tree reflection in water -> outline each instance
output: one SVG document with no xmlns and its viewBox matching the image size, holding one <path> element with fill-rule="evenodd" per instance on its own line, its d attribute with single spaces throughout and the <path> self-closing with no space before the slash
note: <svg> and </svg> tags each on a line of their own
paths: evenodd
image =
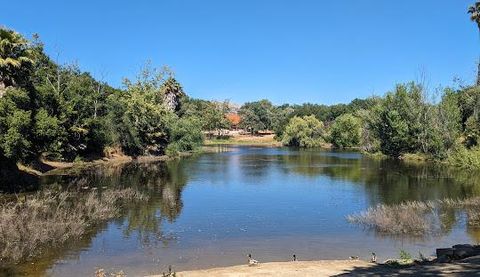
<svg viewBox="0 0 480 277">
<path fill-rule="evenodd" d="M 323 226 L 323 220 L 335 221 L 343 233 L 338 238 L 352 231 L 342 223 L 342 212 L 354 207 L 361 209 L 379 204 L 390 205 L 412 200 L 423 201 L 448 198 L 464 198 L 480 195 L 480 175 L 429 164 L 415 164 L 396 161 L 371 159 L 354 152 L 301 150 L 278 148 L 229 147 L 220 149 L 219 153 L 207 153 L 194 157 L 166 162 L 133 163 L 104 166 L 89 169 L 60 172 L 56 175 L 43 177 L 41 187 L 57 186 L 64 189 L 81 190 L 85 187 L 101 190 L 130 187 L 150 196 L 149 200 L 138 205 L 132 204 L 122 211 L 122 216 L 106 224 L 93 227 L 91 233 L 58 249 L 48 251 L 32 265 L 22 265 L 15 268 L 15 273 L 23 272 L 31 277 L 38 271 L 41 276 L 57 261 L 71 257 L 79 257 L 83 250 L 89 250 L 104 230 L 118 229 L 125 238 L 137 239 L 142 248 L 152 248 L 150 252 L 172 261 L 170 252 L 156 252 L 155 245 L 168 246 L 177 241 L 177 233 L 168 233 L 172 222 L 182 225 L 179 232 L 185 232 L 180 249 L 169 247 L 176 253 L 185 253 L 197 242 L 209 244 L 210 237 L 218 236 L 217 232 L 222 232 L 222 238 L 227 245 L 231 239 L 244 239 L 248 232 L 238 231 L 237 227 L 249 226 L 248 231 L 255 230 L 255 235 L 268 237 L 271 232 L 283 235 L 289 233 L 317 237 L 323 235 L 320 231 L 329 229 Z M 466 215 L 450 209 L 439 209 L 441 234 L 453 233 L 456 226 L 463 223 Z M 205 207 L 207 214 L 185 209 L 185 221 L 177 221 L 183 209 L 182 193 L 188 183 L 199 185 L 192 186 L 193 198 L 187 198 L 190 208 L 195 209 L 214 198 L 219 202 Z M 366 202 L 322 214 L 323 218 L 317 218 L 322 211 L 317 209 L 329 209 L 331 204 L 352 205 L 341 200 L 358 196 Z M 337 200 L 326 203 L 316 203 L 317 199 L 329 199 L 310 193 L 314 191 L 321 194 L 324 188 L 336 194 Z M 288 194 L 300 201 L 306 196 L 306 204 L 294 203 L 304 214 L 294 214 L 291 209 L 286 209 L 284 205 L 289 205 Z M 473 226 L 466 226 L 466 235 L 476 242 L 480 241 L 480 231 Z M 244 210 L 248 210 L 256 205 L 264 207 L 258 216 L 266 220 L 245 216 Z M 282 225 L 280 221 L 296 223 L 304 219 L 311 225 Z M 398 241 L 418 240 L 410 235 L 403 238 L 394 238 Z M 265 203 L 264 199 L 271 197 L 282 201 Z M 199 234 L 195 228 L 211 228 Z M 136 248 L 129 254 L 144 254 Z M 351 193 L 344 199 L 337 194 Z M 214 217 L 212 222 L 201 221 Z M 281 211 L 286 217 L 282 218 Z"/>
<path fill-rule="evenodd" d="M 187 182 L 187 177 L 184 173 L 183 161 L 176 160 L 167 162 L 132 163 L 128 164 L 118 164 L 73 171 L 57 172 L 56 175 L 47 176 L 41 179 L 42 188 L 53 188 L 71 190 L 89 190 L 94 189 L 100 192 L 107 190 L 129 187 L 150 195 L 146 202 L 128 204 L 126 208 L 122 210 L 121 216 L 109 222 L 122 228 L 123 234 L 127 237 L 134 235 L 140 240 L 140 244 L 146 246 L 159 244 L 168 245 L 176 237 L 171 234 L 163 234 L 162 229 L 162 220 L 174 222 L 181 212 L 183 205 L 181 198 L 181 193 Z M 82 250 L 90 248 L 94 239 L 98 234 L 107 229 L 108 223 L 94 225 L 90 231 L 79 239 L 70 241 L 54 249 L 49 249 L 41 256 L 22 264 L 0 268 L 0 275 L 13 276 L 43 276 L 54 263 L 64 258 L 78 259 Z"/>
</svg>

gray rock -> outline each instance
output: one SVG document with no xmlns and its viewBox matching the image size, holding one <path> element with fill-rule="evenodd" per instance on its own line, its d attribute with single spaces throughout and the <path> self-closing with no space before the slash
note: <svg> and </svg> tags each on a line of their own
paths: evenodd
<svg viewBox="0 0 480 277">
<path fill-rule="evenodd" d="M 470 256 L 474 253 L 473 249 L 463 248 L 465 249 L 459 248 L 461 249 L 454 249 L 454 252 L 453 257 L 456 259 L 462 259 Z"/>
<path fill-rule="evenodd" d="M 455 245 L 451 248 L 458 249 L 473 249 L 474 247 L 472 245 L 468 244 L 459 244 Z"/>
<path fill-rule="evenodd" d="M 438 257 L 436 261 L 436 262 L 441 263 L 448 263 L 452 261 L 453 260 L 449 257 L 451 256 L 443 255 L 442 256 L 438 256 Z"/>
<path fill-rule="evenodd" d="M 454 257 L 460 259 L 476 255 L 480 255 L 480 250 L 469 244 L 458 244 L 460 245 L 455 245 L 453 246 L 454 250 Z"/>
<path fill-rule="evenodd" d="M 453 257 L 454 253 L 454 249 L 452 248 L 440 248 L 436 249 L 436 256 L 439 257 L 445 256 L 452 257 Z"/>
</svg>

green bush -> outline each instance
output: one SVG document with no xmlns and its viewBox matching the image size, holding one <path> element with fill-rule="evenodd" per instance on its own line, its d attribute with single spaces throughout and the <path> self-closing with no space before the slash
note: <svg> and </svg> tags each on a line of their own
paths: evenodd
<svg viewBox="0 0 480 277">
<path fill-rule="evenodd" d="M 170 139 L 171 143 L 167 147 L 165 153 L 170 156 L 175 156 L 182 152 L 194 151 L 203 144 L 203 134 L 201 128 L 200 120 L 195 117 L 185 117 L 174 121 L 170 131 Z"/>
<path fill-rule="evenodd" d="M 410 260 L 412 259 L 412 255 L 404 250 L 402 248 L 399 253 L 399 258 L 402 260 Z"/>
<path fill-rule="evenodd" d="M 330 137 L 331 141 L 336 147 L 343 148 L 353 147 L 358 145 L 360 141 L 361 125 L 360 119 L 350 114 L 345 114 L 338 117 L 333 124 L 331 128 L 331 133 Z"/>
<path fill-rule="evenodd" d="M 315 147 L 319 147 L 325 142 L 324 137 L 324 124 L 320 121 L 314 116 L 310 115 L 311 116 L 298 117 L 294 117 L 290 119 L 289 123 L 286 127 L 285 131 L 283 135 L 282 142 L 284 145 L 300 147 L 309 148 Z"/>
<path fill-rule="evenodd" d="M 449 154 L 447 159 L 447 163 L 453 166 L 473 170 L 480 170 L 480 146 L 472 147 L 470 150 L 462 146 L 459 146 L 453 151 Z"/>
</svg>

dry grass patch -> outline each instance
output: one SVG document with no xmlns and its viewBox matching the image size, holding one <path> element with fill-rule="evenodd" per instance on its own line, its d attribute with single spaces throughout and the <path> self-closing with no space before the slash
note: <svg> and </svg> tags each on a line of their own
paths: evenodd
<svg viewBox="0 0 480 277">
<path fill-rule="evenodd" d="M 434 233 L 442 229 L 442 219 L 443 213 L 447 210 L 459 210 L 466 213 L 468 226 L 480 227 L 480 197 L 475 197 L 461 200 L 449 199 L 421 202 L 423 201 L 410 201 L 395 205 L 387 205 L 381 204 L 370 208 L 363 212 L 347 216 L 347 220 L 352 223 L 362 225 L 372 229 L 380 233 L 391 235 L 422 235 Z"/>
<path fill-rule="evenodd" d="M 352 223 L 364 225 L 383 233 L 387 233 L 396 235 L 409 234 L 421 235 L 431 230 L 433 222 L 430 218 L 430 215 L 435 205 L 431 202 L 424 202 L 414 201 L 412 202 L 407 202 L 397 205 L 388 205 L 380 204 L 365 211 L 357 214 L 347 216 L 347 220 Z"/>
<path fill-rule="evenodd" d="M 39 192 L 25 200 L 3 203 L 0 207 L 0 262 L 5 263 L 17 263 L 39 255 L 47 248 L 59 246 L 70 239 L 79 237 L 89 231 L 89 227 L 120 215 L 121 207 L 129 202 L 145 200 L 147 196 L 131 189 L 124 189 L 120 190 L 110 190 L 102 192 L 91 191 L 86 193 L 70 192 L 55 192 L 51 191 Z"/>
<path fill-rule="evenodd" d="M 480 227 L 480 196 L 475 198 L 470 198 L 461 200 L 459 199 L 454 200 L 452 199 L 447 199 L 440 201 L 441 205 L 448 208 L 460 209 L 464 210 L 467 216 L 467 223 L 469 226 Z"/>
</svg>

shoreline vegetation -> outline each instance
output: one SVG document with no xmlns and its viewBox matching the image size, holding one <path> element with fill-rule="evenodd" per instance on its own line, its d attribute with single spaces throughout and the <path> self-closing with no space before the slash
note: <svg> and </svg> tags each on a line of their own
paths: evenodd
<svg viewBox="0 0 480 277">
<path fill-rule="evenodd" d="M 31 195 L 25 195 L 15 201 L 3 199 L 0 208 L 0 264 L 4 266 L 28 261 L 36 258 L 47 249 L 59 247 L 71 240 L 75 240 L 90 231 L 92 227 L 100 225 L 120 215 L 124 206 L 146 201 L 148 196 L 130 188 L 123 189 L 90 190 L 86 192 L 78 191 L 64 191 L 44 190 Z"/>
</svg>

